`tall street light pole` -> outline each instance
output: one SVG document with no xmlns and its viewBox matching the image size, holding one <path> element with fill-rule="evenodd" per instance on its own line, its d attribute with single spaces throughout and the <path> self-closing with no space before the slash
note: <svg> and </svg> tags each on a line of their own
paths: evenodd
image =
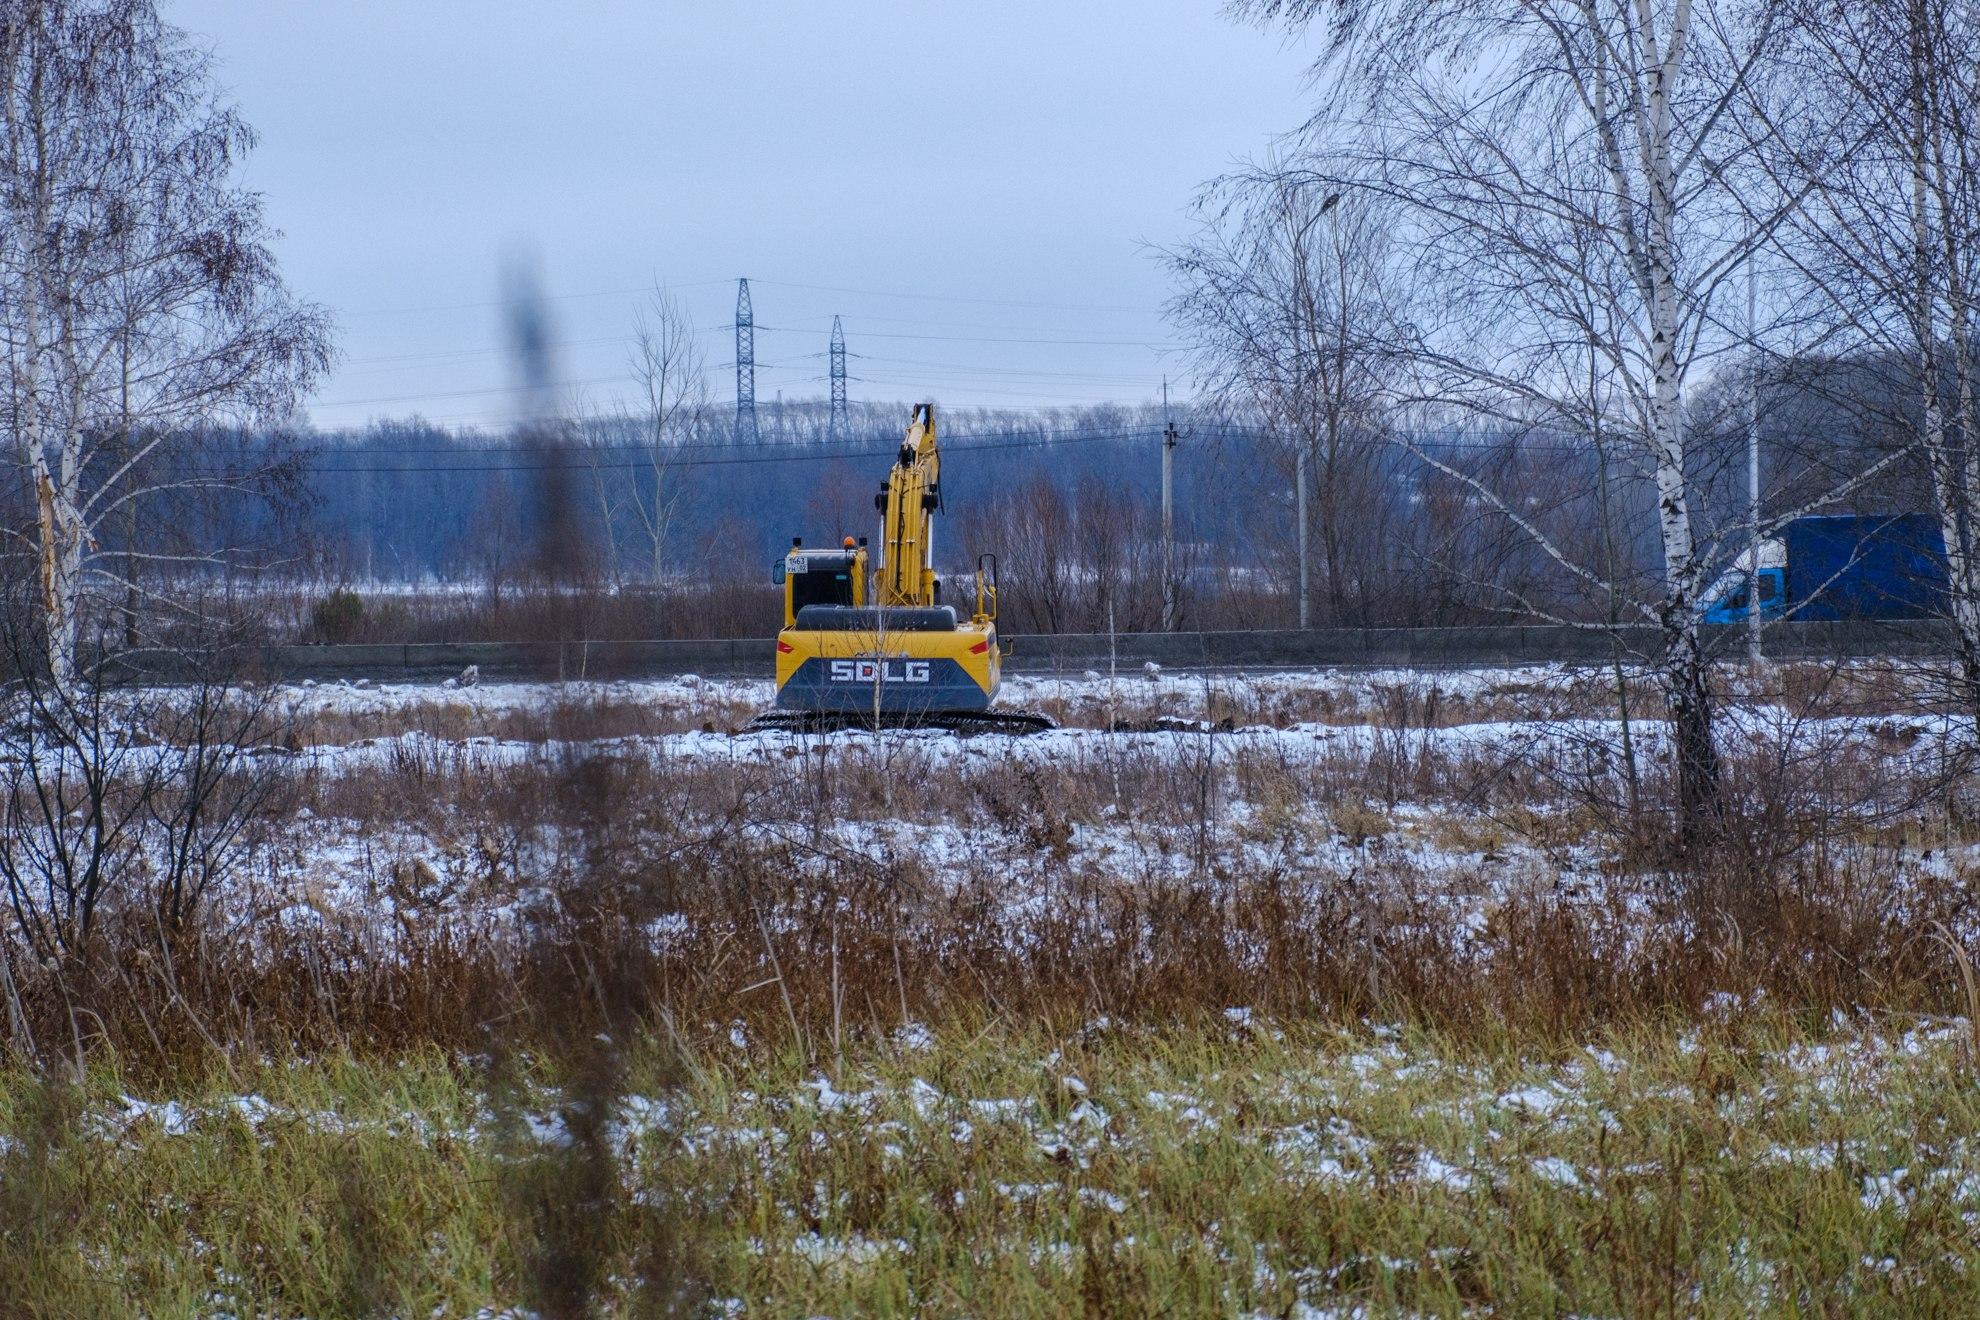
<svg viewBox="0 0 1980 1320">
<path fill-rule="evenodd" d="M 1169 410 L 1168 384 L 1165 376 L 1162 386 L 1165 427 L 1162 438 L 1161 493 L 1162 573 L 1162 627 L 1164 631 L 1176 631 L 1178 620 L 1173 556 L 1174 542 L 1173 509 L 1173 458 L 1178 438 Z"/>
<path fill-rule="evenodd" d="M 1295 510 L 1297 534 L 1298 576 L 1298 627 L 1303 630 L 1311 627 L 1309 530 L 1308 507 L 1308 464 L 1311 439 L 1302 433 L 1295 459 Z M 1342 193 L 1332 192 L 1323 199 L 1316 215 L 1316 222 L 1329 216 L 1342 200 Z M 1344 336 L 1346 313 L 1344 306 L 1335 306 L 1336 333 Z"/>
<path fill-rule="evenodd" d="M 1747 451 L 1751 562 L 1748 577 L 1748 628 L 1747 647 L 1749 663 L 1756 668 L 1764 662 L 1762 642 L 1762 613 L 1760 596 L 1761 500 L 1760 477 L 1760 365 L 1757 341 L 1757 290 L 1756 253 L 1751 244 L 1751 228 L 1749 224 L 1749 245 L 1746 257 L 1746 325 L 1749 358 Z"/>
</svg>

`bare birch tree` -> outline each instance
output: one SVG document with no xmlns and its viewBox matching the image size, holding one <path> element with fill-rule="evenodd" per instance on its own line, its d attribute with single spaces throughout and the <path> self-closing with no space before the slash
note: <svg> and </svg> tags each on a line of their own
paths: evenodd
<svg viewBox="0 0 1980 1320">
<path fill-rule="evenodd" d="M 1847 348 L 1909 364 L 1912 396 L 1891 423 L 1912 436 L 1924 462 L 1945 545 L 1962 701 L 1980 711 L 1980 457 L 1980 410 L 1975 381 L 1975 292 L 1980 289 L 1980 6 L 1964 0 L 1786 0 L 1793 35 L 1784 57 L 1796 94 L 1747 116 L 1776 190 L 1803 198 L 1774 255 L 1818 291 Z M 1880 391 L 1855 391 L 1845 405 L 1874 413 L 1891 411 Z"/>
<path fill-rule="evenodd" d="M 663 286 L 655 286 L 646 303 L 636 310 L 627 364 L 636 393 L 634 402 L 580 427 L 581 445 L 588 463 L 610 580 L 621 589 L 629 578 L 640 578 L 657 587 L 668 575 L 669 534 L 685 487 L 677 473 L 681 447 L 695 444 L 706 432 L 709 398 L 703 354 L 686 308 Z"/>
<path fill-rule="evenodd" d="M 1326 25 L 1329 105 L 1311 128 L 1346 165 L 1337 182 L 1370 189 L 1399 207 L 1409 264 L 1437 294 L 1436 315 L 1418 317 L 1409 398 L 1532 423 L 1550 415 L 1565 435 L 1589 435 L 1596 419 L 1572 404 L 1571 378 L 1591 378 L 1619 405 L 1601 423 L 1613 440 L 1631 444 L 1651 478 L 1663 570 L 1660 596 L 1635 608 L 1660 628 L 1662 688 L 1674 736 L 1681 831 L 1690 839 L 1720 810 L 1720 774 L 1697 607 L 1706 572 L 1685 426 L 1688 387 L 1715 356 L 1737 347 L 1717 308 L 1752 248 L 1779 223 L 1779 215 L 1744 216 L 1735 196 L 1746 161 L 1733 113 L 1779 33 L 1773 5 L 1742 0 L 1243 0 L 1237 11 L 1268 22 Z M 1597 593 L 1606 589 L 1600 566 L 1583 562 L 1502 499 L 1503 514 Z"/>
<path fill-rule="evenodd" d="M 1195 346 L 1192 361 L 1203 397 L 1227 414 L 1265 428 L 1265 450 L 1304 456 L 1320 553 L 1321 583 L 1330 623 L 1367 622 L 1364 597 L 1350 611 L 1350 592 L 1369 583 L 1381 548 L 1374 532 L 1387 505 L 1381 489 L 1379 383 L 1392 359 L 1394 289 L 1388 287 L 1385 232 L 1394 210 L 1372 193 L 1347 194 L 1307 176 L 1269 167 L 1213 186 L 1199 207 L 1206 219 L 1197 237 L 1162 254 L 1180 289 L 1168 311 Z"/>
<path fill-rule="evenodd" d="M 133 547 L 104 550 L 103 525 L 164 492 L 239 485 L 244 473 L 202 469 L 172 451 L 192 428 L 231 418 L 280 416 L 329 362 L 328 324 L 321 313 L 292 299 L 279 279 L 259 198 L 232 180 L 234 168 L 254 141 L 250 127 L 214 92 L 208 57 L 159 16 L 151 0 L 20 0 L 0 10 L 0 351 L 5 353 L 4 418 L 35 509 L 32 527 L 7 529 L 10 543 L 34 558 L 46 664 L 59 683 L 74 681 L 85 602 L 93 588 L 130 586 L 128 568 L 148 557 Z M 212 558 L 196 548 L 170 562 L 200 564 Z"/>
<path fill-rule="evenodd" d="M 642 465 L 638 470 L 631 503 L 650 558 L 652 580 L 656 586 L 666 580 L 668 533 L 682 490 L 671 474 L 678 448 L 696 442 L 704 433 L 710 404 L 705 360 L 690 315 L 677 298 L 659 286 L 637 315 L 629 363 L 641 405 Z"/>
</svg>

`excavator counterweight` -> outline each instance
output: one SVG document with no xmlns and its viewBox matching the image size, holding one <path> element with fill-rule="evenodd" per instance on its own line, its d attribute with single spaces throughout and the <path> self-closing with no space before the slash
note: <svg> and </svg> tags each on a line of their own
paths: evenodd
<svg viewBox="0 0 1980 1320">
<path fill-rule="evenodd" d="M 874 502 L 881 515 L 882 560 L 873 573 L 876 588 L 869 602 L 867 542 L 848 537 L 836 550 L 806 549 L 799 538 L 772 572 L 785 589 L 785 622 L 776 642 L 776 709 L 754 720 L 751 728 L 933 727 L 973 731 L 1033 732 L 1053 726 L 1044 716 L 992 709 L 1005 656 L 996 631 L 995 558 L 984 554 L 977 563 L 972 610 L 966 618 L 944 602 L 932 559 L 935 516 L 943 507 L 934 406 L 917 405 L 903 444 Z"/>
</svg>

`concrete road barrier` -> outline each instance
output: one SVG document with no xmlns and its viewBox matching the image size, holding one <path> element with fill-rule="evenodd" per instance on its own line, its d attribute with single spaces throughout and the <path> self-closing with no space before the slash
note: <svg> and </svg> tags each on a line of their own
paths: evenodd
<svg viewBox="0 0 1980 1320">
<path fill-rule="evenodd" d="M 1581 666 L 1609 663 L 1619 643 L 1627 662 L 1653 661 L 1660 643 L 1658 631 L 1641 625 L 1610 631 L 1549 625 L 1509 625 L 1454 628 L 1270 630 L 1169 633 L 1017 635 L 1007 638 L 1007 673 L 1075 676 L 1090 670 L 1140 670 L 1150 663 L 1173 669 L 1368 668 L 1455 668 L 1558 663 Z M 773 643 L 767 638 L 633 641 L 286 646 L 266 648 L 263 659 L 270 672 L 290 677 L 440 680 L 474 666 L 488 679 L 637 679 L 696 673 L 712 677 L 769 677 Z M 1765 651 L 1776 660 L 1950 655 L 1950 630 L 1940 622 L 1786 622 L 1767 627 Z M 1718 656 L 1743 656 L 1743 628 L 1707 628 L 1707 647 Z"/>
</svg>

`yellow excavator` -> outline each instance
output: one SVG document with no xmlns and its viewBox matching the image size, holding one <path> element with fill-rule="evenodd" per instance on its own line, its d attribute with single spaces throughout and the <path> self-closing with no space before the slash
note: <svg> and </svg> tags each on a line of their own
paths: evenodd
<svg viewBox="0 0 1980 1320">
<path fill-rule="evenodd" d="M 917 405 L 899 453 L 874 502 L 882 516 L 882 554 L 875 591 L 868 593 L 869 552 L 866 538 L 846 537 L 837 548 L 807 549 L 798 537 L 772 572 L 785 591 L 784 625 L 775 643 L 776 709 L 758 717 L 750 728 L 815 730 L 854 727 L 922 727 L 1026 734 L 1053 727 L 1051 720 L 1036 714 L 993 709 L 1004 655 L 996 630 L 997 596 L 995 557 L 985 554 L 977 562 L 971 611 L 966 618 L 944 601 L 933 563 L 934 516 L 943 509 L 934 405 Z"/>
</svg>

